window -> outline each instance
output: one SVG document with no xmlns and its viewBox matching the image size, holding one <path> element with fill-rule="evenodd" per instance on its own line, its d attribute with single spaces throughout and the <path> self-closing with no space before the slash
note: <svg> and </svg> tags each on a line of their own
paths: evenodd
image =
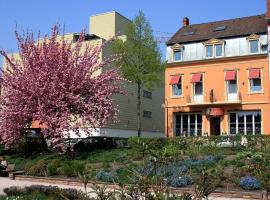
<svg viewBox="0 0 270 200">
<path fill-rule="evenodd" d="M 143 97 L 147 98 L 152 99 L 152 92 L 151 92 L 144 90 L 143 91 Z"/>
<path fill-rule="evenodd" d="M 226 29 L 226 26 L 219 26 L 215 28 L 214 31 L 222 31 Z"/>
<path fill-rule="evenodd" d="M 227 100 L 230 101 L 237 101 L 239 100 L 237 84 L 237 79 L 236 74 L 237 74 L 235 70 L 231 70 L 233 71 L 226 71 L 225 76 L 226 85 L 227 89 Z"/>
<path fill-rule="evenodd" d="M 251 40 L 249 41 L 250 45 L 250 53 L 258 53 L 259 51 L 259 41 L 257 40 Z"/>
<path fill-rule="evenodd" d="M 172 96 L 182 96 L 182 84 L 180 83 L 176 84 L 173 84 L 172 87 Z"/>
<path fill-rule="evenodd" d="M 219 57 L 223 56 L 223 44 L 219 43 L 219 44 L 210 45 L 206 45 L 206 57 L 209 58 L 215 57 Z"/>
<path fill-rule="evenodd" d="M 183 76 L 179 75 L 175 75 L 173 76 L 172 76 L 170 81 L 170 85 L 172 85 L 172 96 L 182 96 L 182 79 L 181 77 Z"/>
<path fill-rule="evenodd" d="M 202 74 L 193 74 L 192 76 L 191 83 L 193 83 L 193 101 L 196 102 L 202 102 L 203 100 L 203 87 Z"/>
<path fill-rule="evenodd" d="M 250 88 L 250 92 L 252 93 L 261 92 L 262 90 L 261 82 L 260 69 L 250 69 L 249 72 Z"/>
<path fill-rule="evenodd" d="M 175 135 L 178 136 L 201 136 L 202 134 L 202 114 L 200 113 L 176 113 L 175 116 Z"/>
<path fill-rule="evenodd" d="M 259 78 L 255 78 L 257 79 L 250 79 L 250 91 L 254 93 L 259 92 L 261 92 L 262 89 L 261 84 L 261 79 Z"/>
<path fill-rule="evenodd" d="M 216 44 L 215 47 L 215 54 L 216 52 L 215 56 L 218 57 L 222 56 L 222 49 L 223 45 L 221 44 Z"/>
<path fill-rule="evenodd" d="M 184 33 L 184 36 L 194 35 L 195 32 L 193 31 L 188 31 Z"/>
<path fill-rule="evenodd" d="M 259 111 L 241 111 L 237 112 L 231 112 L 229 115 L 229 128 L 230 134 L 237 134 L 237 133 L 246 135 L 250 135 L 261 134 L 261 112 Z"/>
<path fill-rule="evenodd" d="M 198 95 L 202 95 L 203 93 L 203 85 L 201 80 L 200 82 L 194 83 L 194 92 L 195 96 Z"/>
<path fill-rule="evenodd" d="M 176 49 L 178 50 L 174 50 L 174 61 L 181 61 L 182 59 L 182 50 L 180 49 Z"/>
<path fill-rule="evenodd" d="M 237 93 L 237 84 L 236 80 L 229 80 L 227 81 L 228 87 L 228 93 L 231 94 Z"/>
<path fill-rule="evenodd" d="M 209 58 L 213 57 L 213 45 L 207 45 L 206 48 L 206 57 Z"/>
<path fill-rule="evenodd" d="M 152 118 L 152 113 L 153 112 L 144 110 L 143 113 L 143 117 L 146 118 Z"/>
</svg>

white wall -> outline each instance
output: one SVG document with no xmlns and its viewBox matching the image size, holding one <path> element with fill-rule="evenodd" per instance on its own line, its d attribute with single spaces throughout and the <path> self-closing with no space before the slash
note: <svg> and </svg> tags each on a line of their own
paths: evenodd
<svg viewBox="0 0 270 200">
<path fill-rule="evenodd" d="M 250 54 L 249 43 L 249 42 L 246 37 L 241 37 L 237 38 L 225 39 L 225 57 L 241 56 L 248 55 Z M 202 42 L 197 42 L 193 43 L 185 44 L 180 44 L 184 46 L 183 55 L 183 61 L 187 61 L 198 60 L 206 59 L 205 54 L 205 47 Z M 168 45 L 166 53 L 166 58 L 169 63 L 174 61 L 173 60 L 173 51 L 170 45 L 169 47 Z M 267 42 L 267 35 L 260 35 L 259 42 L 259 44 L 266 44 Z M 267 49 L 263 49 L 261 47 L 260 50 L 259 54 L 262 53 L 267 53 Z"/>
</svg>

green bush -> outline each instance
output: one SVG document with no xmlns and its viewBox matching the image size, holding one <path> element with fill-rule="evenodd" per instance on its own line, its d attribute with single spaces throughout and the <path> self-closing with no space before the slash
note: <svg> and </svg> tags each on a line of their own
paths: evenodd
<svg viewBox="0 0 270 200">
<path fill-rule="evenodd" d="M 73 175 L 76 176 L 79 174 L 82 174 L 84 172 L 85 168 L 85 164 L 83 162 L 79 161 L 73 161 L 72 164 L 73 171 Z"/>
<path fill-rule="evenodd" d="M 46 142 L 44 138 L 40 137 L 37 137 L 27 136 L 23 138 L 22 139 L 14 148 L 14 152 L 19 154 L 26 155 L 31 155 L 37 153 L 44 152 L 48 151 L 48 147 Z"/>
<path fill-rule="evenodd" d="M 74 171 L 72 166 L 70 162 L 67 162 L 63 163 L 63 165 L 59 168 L 59 172 L 60 174 L 68 177 L 72 177 L 74 175 Z"/>
<path fill-rule="evenodd" d="M 36 164 L 28 163 L 25 165 L 25 172 L 27 175 L 36 176 L 46 176 L 47 174 L 47 161 L 43 160 L 39 160 Z"/>
<path fill-rule="evenodd" d="M 132 137 L 128 139 L 128 143 L 131 148 L 135 150 L 140 150 L 137 148 L 141 147 L 145 147 L 152 150 L 160 150 L 164 148 L 164 147 L 168 142 L 166 138 L 146 138 Z"/>
<path fill-rule="evenodd" d="M 47 175 L 50 176 L 58 175 L 59 174 L 58 169 L 58 167 L 59 169 L 61 165 L 61 161 L 57 159 L 54 159 L 48 163 L 47 168 Z"/>
<path fill-rule="evenodd" d="M 90 152 L 95 150 L 106 149 L 113 149 L 117 148 L 117 139 L 112 137 L 91 137 L 82 140 L 76 143 L 73 148 L 75 150 L 73 151 L 82 152 Z"/>
</svg>

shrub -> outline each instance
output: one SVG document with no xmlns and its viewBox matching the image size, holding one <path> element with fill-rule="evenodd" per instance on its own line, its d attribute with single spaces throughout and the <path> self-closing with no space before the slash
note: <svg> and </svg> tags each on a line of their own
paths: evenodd
<svg viewBox="0 0 270 200">
<path fill-rule="evenodd" d="M 135 150 L 137 150 L 142 146 L 146 146 L 148 150 L 149 149 L 154 150 L 159 150 L 163 149 L 168 142 L 166 138 L 143 138 L 135 137 L 131 137 L 128 139 L 128 143 L 131 148 Z"/>
<path fill-rule="evenodd" d="M 25 155 L 29 155 L 42 152 L 48 151 L 48 147 L 46 142 L 44 138 L 37 136 L 26 136 L 14 147 L 14 151 L 17 153 Z"/>
<path fill-rule="evenodd" d="M 100 171 L 96 174 L 96 179 L 100 181 L 109 182 L 113 182 L 114 180 L 113 176 L 109 173 L 102 170 Z"/>
<path fill-rule="evenodd" d="M 47 162 L 44 160 L 40 160 L 35 164 L 27 163 L 25 166 L 25 172 L 27 175 L 36 176 L 46 176 L 47 172 Z"/>
<path fill-rule="evenodd" d="M 65 176 L 70 177 L 74 175 L 74 171 L 72 166 L 70 162 L 65 162 L 59 170 L 60 174 Z"/>
<path fill-rule="evenodd" d="M 257 179 L 257 178 L 249 176 L 244 176 L 246 177 L 242 177 L 240 180 L 240 187 L 246 190 L 256 190 L 260 189 L 260 183 Z"/>
<path fill-rule="evenodd" d="M 85 169 L 85 166 L 83 162 L 79 161 L 73 161 L 72 164 L 73 171 L 74 175 L 82 174 Z"/>
<path fill-rule="evenodd" d="M 74 145 L 73 150 L 79 152 L 90 152 L 95 150 L 104 149 L 113 149 L 117 148 L 117 146 L 116 139 L 111 137 L 91 137 L 80 141 Z"/>
<path fill-rule="evenodd" d="M 186 175 L 187 176 L 180 177 L 176 177 L 169 181 L 169 185 L 173 187 L 186 187 L 188 185 L 192 184 L 192 178 L 190 176 Z"/>
<path fill-rule="evenodd" d="M 28 199 L 27 197 L 31 197 L 26 195 L 36 194 L 34 196 L 36 197 L 38 193 L 39 194 L 42 194 L 42 197 L 45 196 L 49 199 L 63 199 L 82 200 L 90 200 L 90 199 L 86 197 L 83 193 L 75 189 L 70 189 L 72 188 L 66 189 L 61 189 L 55 186 L 49 186 L 35 185 L 31 185 L 33 186 L 25 187 L 26 188 L 15 187 L 5 188 L 4 191 L 6 195 L 11 196 L 17 196 L 21 195 L 26 196 L 22 199 Z M 41 198 L 34 198 L 36 199 L 40 199 Z"/>
<path fill-rule="evenodd" d="M 52 161 L 48 163 L 47 168 L 47 175 L 50 176 L 58 175 L 59 174 L 58 169 L 61 165 L 61 164 L 60 160 L 56 159 L 52 160 Z"/>
</svg>

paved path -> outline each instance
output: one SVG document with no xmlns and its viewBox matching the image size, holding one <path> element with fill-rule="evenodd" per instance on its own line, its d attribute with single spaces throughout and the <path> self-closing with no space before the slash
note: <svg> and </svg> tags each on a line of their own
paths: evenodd
<svg viewBox="0 0 270 200">
<path fill-rule="evenodd" d="M 0 177 L 0 195 L 4 194 L 3 189 L 9 187 L 14 186 L 23 187 L 33 185 L 42 185 L 49 186 L 49 185 L 53 186 L 57 186 L 61 188 L 73 188 L 84 191 L 83 187 L 77 186 L 61 185 L 57 184 L 53 184 L 41 182 L 33 182 L 27 181 L 11 180 L 7 178 Z M 216 197 L 210 197 L 209 200 L 244 200 L 246 199 L 234 198 Z M 90 191 L 89 187 L 88 190 Z"/>
</svg>

